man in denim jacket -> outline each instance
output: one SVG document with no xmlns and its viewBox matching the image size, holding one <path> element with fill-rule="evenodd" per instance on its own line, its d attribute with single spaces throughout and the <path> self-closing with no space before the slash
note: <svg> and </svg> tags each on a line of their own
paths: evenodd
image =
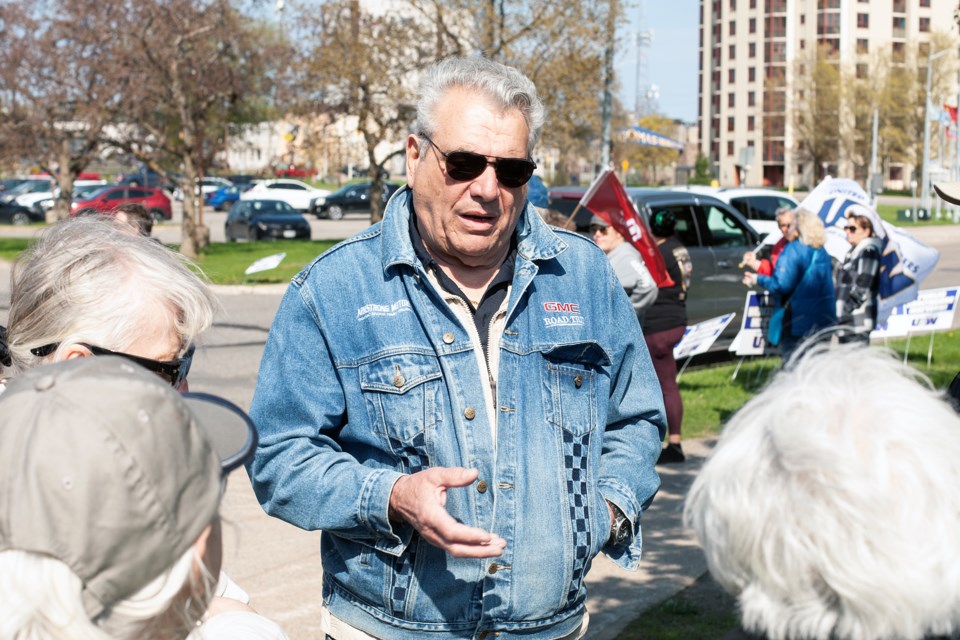
<svg viewBox="0 0 960 640">
<path fill-rule="evenodd" d="M 654 467 L 666 428 L 660 390 L 633 310 L 603 253 L 584 237 L 547 227 L 526 200 L 524 187 L 536 166 L 530 159 L 545 115 L 533 84 L 516 70 L 479 58 L 445 60 L 423 72 L 415 131 L 406 142 L 408 185 L 390 199 L 382 223 L 327 251 L 296 276 L 284 297 L 267 342 L 251 412 L 260 431 L 260 446 L 249 470 L 258 499 L 268 513 L 308 530 L 322 529 L 323 594 L 322 631 L 333 640 L 434 638 L 575 639 L 587 633 L 584 576 L 601 550 L 624 568 L 637 569 L 641 550 L 640 517 L 660 485 Z"/>
</svg>

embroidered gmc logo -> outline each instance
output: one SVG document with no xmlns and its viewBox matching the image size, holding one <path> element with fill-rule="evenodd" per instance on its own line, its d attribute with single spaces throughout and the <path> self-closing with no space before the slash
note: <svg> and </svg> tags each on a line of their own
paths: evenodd
<svg viewBox="0 0 960 640">
<path fill-rule="evenodd" d="M 545 312 L 559 312 L 579 314 L 580 313 L 579 304 L 575 303 L 549 302 L 544 302 L 543 307 Z"/>
</svg>

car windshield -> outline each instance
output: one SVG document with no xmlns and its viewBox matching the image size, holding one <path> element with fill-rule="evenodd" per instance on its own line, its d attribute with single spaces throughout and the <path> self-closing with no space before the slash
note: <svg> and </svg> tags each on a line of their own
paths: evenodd
<svg viewBox="0 0 960 640">
<path fill-rule="evenodd" d="M 296 212 L 289 204 L 279 201 L 253 201 L 251 203 L 254 214 L 261 217 L 265 217 L 295 214 Z"/>
<path fill-rule="evenodd" d="M 92 199 L 97 197 L 116 185 L 99 185 L 89 190 L 85 190 L 81 188 L 74 190 L 74 198 Z"/>
</svg>

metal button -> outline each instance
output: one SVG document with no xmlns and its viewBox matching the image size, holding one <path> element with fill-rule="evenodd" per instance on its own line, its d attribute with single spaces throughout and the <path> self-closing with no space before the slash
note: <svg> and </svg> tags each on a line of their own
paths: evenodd
<svg viewBox="0 0 960 640">
<path fill-rule="evenodd" d="M 455 339 L 454 335 L 450 332 L 447 332 L 443 334 L 442 338 L 443 342 L 447 344 L 451 344 L 453 343 Z"/>
<path fill-rule="evenodd" d="M 492 575 L 497 573 L 499 567 L 497 563 L 491 563 L 488 568 L 488 573 Z"/>
<path fill-rule="evenodd" d="M 473 420 L 476 416 L 476 412 L 474 408 L 472 407 L 467 407 L 464 412 L 464 416 L 469 420 Z"/>
<path fill-rule="evenodd" d="M 477 491 L 480 493 L 484 493 L 487 491 L 488 485 L 486 481 L 481 480 L 477 484 Z"/>
<path fill-rule="evenodd" d="M 405 383 L 405 378 L 401 375 L 397 375 L 393 380 L 393 382 L 394 386 L 398 388 L 402 388 Z"/>
<path fill-rule="evenodd" d="M 578 374 L 579 375 L 576 375 L 574 379 L 574 383 L 576 388 L 580 388 L 582 386 L 583 380 L 583 376 Z"/>
</svg>

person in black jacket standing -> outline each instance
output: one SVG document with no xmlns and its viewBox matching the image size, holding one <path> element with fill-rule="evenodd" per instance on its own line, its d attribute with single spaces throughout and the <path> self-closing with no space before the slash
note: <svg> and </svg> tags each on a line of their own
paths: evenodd
<svg viewBox="0 0 960 640">
<path fill-rule="evenodd" d="M 662 391 L 668 422 L 668 442 L 658 459 L 658 464 L 683 462 L 685 458 L 681 444 L 681 428 L 683 413 L 683 406 L 677 382 L 677 368 L 673 350 L 684 334 L 687 322 L 686 298 L 692 272 L 692 263 L 687 249 L 674 235 L 676 220 L 675 215 L 667 210 L 653 213 L 649 220 L 651 233 L 655 237 L 667 271 L 674 283 L 671 287 L 660 288 L 656 301 L 647 311 L 643 323 L 643 333 Z"/>
</svg>

